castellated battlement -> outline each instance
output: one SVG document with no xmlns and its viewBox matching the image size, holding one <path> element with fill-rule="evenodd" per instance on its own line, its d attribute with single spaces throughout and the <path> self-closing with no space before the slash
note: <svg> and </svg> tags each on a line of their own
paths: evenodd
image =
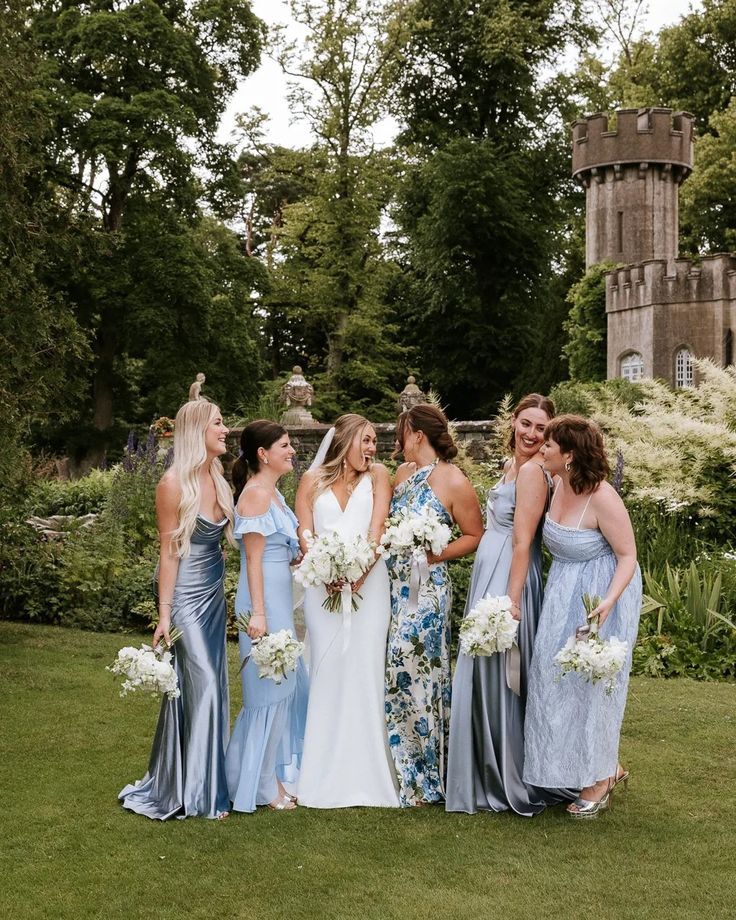
<svg viewBox="0 0 736 920">
<path fill-rule="evenodd" d="M 593 177 L 600 181 L 608 167 L 618 173 L 624 164 L 637 164 L 642 170 L 657 164 L 680 183 L 691 173 L 693 165 L 693 132 L 694 116 L 685 112 L 674 112 L 670 108 L 621 109 L 616 114 L 616 128 L 609 131 L 609 119 L 606 114 L 598 113 L 576 121 L 573 126 L 573 176 L 587 186 Z"/>
<path fill-rule="evenodd" d="M 667 260 L 650 260 L 625 266 L 607 273 L 606 280 L 606 313 L 611 313 L 659 304 L 691 304 L 694 311 L 700 303 L 704 304 L 718 301 L 736 301 L 736 253 L 722 253 L 702 257 L 701 265 L 697 265 L 688 259 L 675 259 L 668 270 Z"/>
</svg>

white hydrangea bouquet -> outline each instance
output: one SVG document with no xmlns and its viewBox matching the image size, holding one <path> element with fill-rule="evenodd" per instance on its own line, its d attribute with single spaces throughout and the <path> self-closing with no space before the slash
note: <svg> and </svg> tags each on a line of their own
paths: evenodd
<svg viewBox="0 0 736 920">
<path fill-rule="evenodd" d="M 180 696 L 177 676 L 173 666 L 171 647 L 182 634 L 180 630 L 172 629 L 170 633 L 170 644 L 166 647 L 162 642 L 156 648 L 143 644 L 139 648 L 127 647 L 120 649 L 113 664 L 105 668 L 113 674 L 124 678 L 119 696 L 124 697 L 133 692 L 142 691 L 156 697 L 165 693 L 170 701 Z"/>
<path fill-rule="evenodd" d="M 322 607 L 332 612 L 345 612 L 349 609 L 356 610 L 358 594 L 353 592 L 351 585 L 358 580 L 374 563 L 376 550 L 375 544 L 362 535 L 345 537 L 333 530 L 315 537 L 309 530 L 304 530 L 303 535 L 308 548 L 302 561 L 294 572 L 294 577 L 297 582 L 305 587 L 324 586 L 338 584 L 343 584 L 341 592 L 328 593 Z"/>
<path fill-rule="evenodd" d="M 556 655 L 554 661 L 560 669 L 559 679 L 572 672 L 578 673 L 586 680 L 595 684 L 601 680 L 605 681 L 605 692 L 610 695 L 614 690 L 617 676 L 624 666 L 629 650 L 628 643 L 615 637 L 603 640 L 598 633 L 598 621 L 593 621 L 590 626 L 579 629 Z M 601 601 L 601 596 L 584 594 L 582 599 L 588 618 Z"/>
<path fill-rule="evenodd" d="M 439 514 L 432 508 L 426 505 L 420 512 L 410 512 L 405 508 L 388 517 L 378 552 L 385 556 L 408 557 L 426 560 L 426 556 L 430 552 L 437 556 L 446 548 L 451 539 L 451 528 L 439 518 Z"/>
<path fill-rule="evenodd" d="M 297 640 L 291 630 L 283 629 L 273 633 L 269 633 L 258 639 L 252 641 L 252 652 L 246 658 L 241 666 L 241 671 L 251 656 L 258 669 L 259 678 L 273 680 L 276 684 L 280 684 L 287 674 L 295 670 L 299 657 L 304 653 L 305 644 Z M 250 616 L 240 614 L 234 622 L 240 631 L 247 631 Z"/>
<path fill-rule="evenodd" d="M 511 615 L 512 606 L 510 597 L 504 596 L 487 596 L 478 601 L 461 623 L 460 628 L 460 651 L 469 656 L 488 656 L 511 649 L 517 639 L 519 622 Z"/>
</svg>

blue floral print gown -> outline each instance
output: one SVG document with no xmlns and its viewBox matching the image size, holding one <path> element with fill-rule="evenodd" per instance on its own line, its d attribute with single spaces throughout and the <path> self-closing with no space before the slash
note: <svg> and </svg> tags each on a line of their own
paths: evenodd
<svg viewBox="0 0 736 920">
<path fill-rule="evenodd" d="M 401 805 L 407 807 L 422 802 L 440 802 L 444 800 L 446 756 L 448 742 L 451 687 L 450 658 L 450 615 L 452 591 L 446 562 L 429 566 L 430 578 L 420 586 L 417 609 L 410 610 L 409 598 L 412 562 L 410 558 L 390 556 L 387 560 L 391 584 L 391 619 L 387 655 L 387 680 L 385 705 L 390 748 L 399 779 Z M 398 486 L 391 502 L 390 514 L 405 510 L 419 512 L 428 506 L 434 509 L 442 521 L 452 526 L 453 520 L 427 481 L 437 463 L 419 469 Z"/>
</svg>

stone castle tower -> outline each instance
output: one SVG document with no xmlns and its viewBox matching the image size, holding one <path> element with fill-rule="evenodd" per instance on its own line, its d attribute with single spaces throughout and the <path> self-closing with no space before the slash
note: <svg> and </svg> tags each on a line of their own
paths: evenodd
<svg viewBox="0 0 736 920">
<path fill-rule="evenodd" d="M 710 357 L 722 366 L 733 363 L 733 331 L 736 327 L 736 257 L 730 253 L 703 257 L 700 267 L 678 256 L 678 188 L 693 169 L 693 115 L 665 108 L 621 109 L 616 115 L 616 127 L 610 131 L 608 116 L 599 113 L 578 121 L 573 126 L 573 175 L 586 188 L 586 268 L 605 260 L 626 264 L 606 277 L 606 305 L 608 336 L 607 376 L 635 380 L 645 377 L 659 377 L 674 386 L 692 386 L 695 382 L 692 357 Z"/>
</svg>

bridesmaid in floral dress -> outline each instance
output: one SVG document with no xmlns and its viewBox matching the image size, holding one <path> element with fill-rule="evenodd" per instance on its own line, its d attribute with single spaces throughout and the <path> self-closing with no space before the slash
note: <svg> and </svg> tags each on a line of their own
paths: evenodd
<svg viewBox="0 0 736 920">
<path fill-rule="evenodd" d="M 484 531 L 478 498 L 468 479 L 451 461 L 458 453 L 442 411 L 431 405 L 419 405 L 402 414 L 397 421 L 397 449 L 407 462 L 398 468 L 390 514 L 406 509 L 417 513 L 430 506 L 447 525 L 457 524 L 462 533 L 438 556 L 429 555 L 429 579 L 420 585 L 416 606 L 410 602 L 411 560 L 394 557 L 387 559 L 391 581 L 391 615 L 387 656 L 386 712 L 389 743 L 399 779 L 401 805 L 406 807 L 444 801 L 446 756 L 448 740 L 451 686 L 450 665 L 450 614 L 452 590 L 446 562 L 474 552 Z"/>
</svg>

